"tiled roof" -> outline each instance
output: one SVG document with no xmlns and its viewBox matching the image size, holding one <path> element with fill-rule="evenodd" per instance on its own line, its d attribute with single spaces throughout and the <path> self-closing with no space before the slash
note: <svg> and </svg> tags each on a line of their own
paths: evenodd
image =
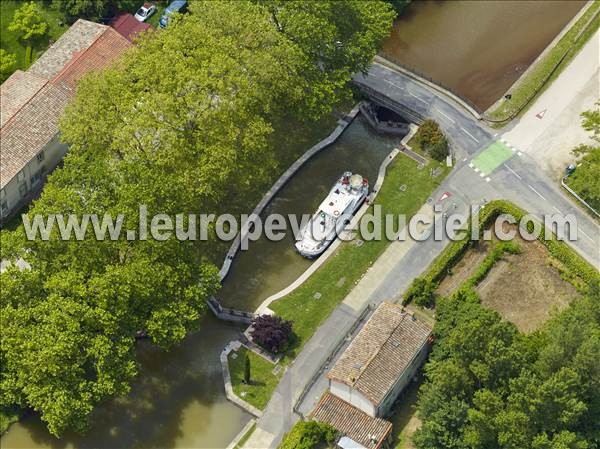
<svg viewBox="0 0 600 449">
<path fill-rule="evenodd" d="M 375 449 L 381 446 L 391 431 L 393 424 L 380 418 L 374 418 L 332 394 L 327 392 L 321 399 L 311 415 L 315 420 L 329 424 L 336 428 L 340 433 L 369 449 Z"/>
<path fill-rule="evenodd" d="M 48 81 L 37 75 L 19 70 L 16 70 L 0 87 L 0 128 L 24 106 L 43 86 Z"/>
<path fill-rule="evenodd" d="M 108 28 L 107 26 L 81 19 L 79 19 L 64 33 L 60 37 L 49 49 L 44 52 L 28 70 L 30 72 L 48 79 L 52 78 L 62 70 L 65 65 L 69 62 L 75 53 L 86 49 Z"/>
<path fill-rule="evenodd" d="M 113 28 L 120 34 L 126 38 L 131 42 L 136 38 L 139 33 L 144 31 L 153 29 L 152 25 L 143 22 L 139 22 L 133 15 L 128 13 L 124 13 L 115 18 L 111 20 L 110 25 Z"/>
<path fill-rule="evenodd" d="M 109 27 L 104 32 L 93 44 L 83 51 L 75 54 L 73 58 L 52 81 L 55 84 L 63 83 L 71 89 L 75 89 L 76 84 L 83 75 L 91 71 L 102 69 L 106 67 L 132 45 L 127 39 L 113 29 Z"/>
<path fill-rule="evenodd" d="M 69 98 L 69 93 L 66 88 L 48 83 L 3 126 L 0 131 L 0 188 L 2 188 L 25 167 L 28 162 L 40 152 L 44 147 L 58 132 L 58 120 L 59 114 L 65 106 Z"/>
<path fill-rule="evenodd" d="M 370 400 L 377 406 L 381 403 L 390 389 L 407 368 L 426 342 L 431 333 L 431 328 L 425 323 L 404 312 L 402 307 L 395 304 L 384 302 L 376 310 L 368 321 L 342 355 L 328 374 L 328 378 L 339 381 L 357 390 Z"/>
</svg>

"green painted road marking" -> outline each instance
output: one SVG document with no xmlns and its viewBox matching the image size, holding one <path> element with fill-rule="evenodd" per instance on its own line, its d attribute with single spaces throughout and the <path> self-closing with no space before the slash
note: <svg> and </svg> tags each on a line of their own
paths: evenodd
<svg viewBox="0 0 600 449">
<path fill-rule="evenodd" d="M 487 175 L 489 174 L 504 162 L 513 156 L 513 151 L 500 141 L 497 141 L 493 143 L 475 158 L 472 162 L 473 166 L 483 173 Z"/>
</svg>

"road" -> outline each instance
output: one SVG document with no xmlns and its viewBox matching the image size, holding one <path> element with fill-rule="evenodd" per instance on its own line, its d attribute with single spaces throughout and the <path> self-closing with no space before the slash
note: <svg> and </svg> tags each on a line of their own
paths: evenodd
<svg viewBox="0 0 600 449">
<path fill-rule="evenodd" d="M 600 229 L 594 221 L 573 204 L 539 168 L 538 164 L 526 154 L 517 150 L 492 171 L 482 176 L 469 165 L 492 144 L 503 137 L 462 110 L 460 106 L 442 94 L 423 85 L 414 79 L 375 63 L 366 76 L 357 75 L 356 82 L 373 90 L 400 106 L 437 121 L 452 141 L 458 165 L 432 196 L 432 202 L 439 201 L 442 192 L 452 192 L 452 198 L 443 202 L 445 209 L 460 213 L 468 211 L 470 205 L 496 199 L 507 199 L 541 218 L 542 214 L 572 213 L 578 221 L 579 239 L 570 243 L 576 251 L 596 267 L 600 267 Z M 322 368 L 326 359 L 346 336 L 364 308 L 369 304 L 376 304 L 386 299 L 397 298 L 408 286 L 414 277 L 423 272 L 448 242 L 447 238 L 441 241 L 431 239 L 421 242 L 393 242 L 362 279 L 357 286 L 334 311 L 312 337 L 296 360 L 289 366 L 258 423 L 256 429 L 243 447 L 256 449 L 275 448 L 285 433 L 299 418 L 293 408 L 310 378 Z M 327 386 L 324 370 L 301 404 L 300 411 L 307 413 Z"/>
</svg>

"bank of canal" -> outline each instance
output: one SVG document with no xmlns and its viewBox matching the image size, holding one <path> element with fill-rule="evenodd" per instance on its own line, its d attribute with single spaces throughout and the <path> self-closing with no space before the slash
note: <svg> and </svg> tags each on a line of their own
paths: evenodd
<svg viewBox="0 0 600 449">
<path fill-rule="evenodd" d="M 384 43 L 380 54 L 390 60 L 425 76 L 455 92 L 472 103 L 480 111 L 484 111 L 503 95 L 544 49 L 560 32 L 585 4 L 585 0 L 525 1 L 458 1 L 414 0 L 396 22 L 391 35 Z"/>
<path fill-rule="evenodd" d="M 69 433 L 59 440 L 51 436 L 37 417 L 31 416 L 12 426 L 0 441 L 3 448 L 147 448 L 156 447 L 185 448 L 225 448 L 251 417 L 228 401 L 224 394 L 219 354 L 228 342 L 238 337 L 241 328 L 216 320 L 212 315 L 202 318 L 199 331 L 168 352 L 162 351 L 143 341 L 138 348 L 140 373 L 128 397 L 111 401 L 94 411 L 91 430 L 84 437 Z M 359 115 L 336 142 L 311 159 L 278 194 L 263 213 L 312 213 L 338 176 L 345 170 L 362 173 L 374 183 L 380 163 L 399 141 L 400 137 L 388 138 L 377 135 L 369 127 Z M 279 242 L 270 242 L 262 239 L 251 244 L 249 251 L 239 253 L 219 295 L 224 304 L 252 311 L 268 296 L 286 286 L 312 263 L 294 252 L 291 235 Z"/>
</svg>

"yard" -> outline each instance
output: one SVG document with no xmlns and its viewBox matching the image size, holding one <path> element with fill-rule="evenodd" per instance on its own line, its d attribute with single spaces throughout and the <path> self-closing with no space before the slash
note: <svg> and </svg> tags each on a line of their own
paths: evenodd
<svg viewBox="0 0 600 449">
<path fill-rule="evenodd" d="M 417 379 L 409 384 L 398 399 L 393 409 L 393 413 L 389 420 L 393 423 L 392 436 L 392 442 L 394 449 L 415 449 L 411 439 L 412 435 L 419 427 L 421 422 L 416 415 L 416 410 L 418 395 L 418 391 L 424 379 L 422 373 Z"/>
<path fill-rule="evenodd" d="M 0 15 L 2 19 L 0 22 L 0 47 L 10 53 L 16 55 L 16 63 L 14 70 L 20 69 L 25 71 L 37 58 L 42 53 L 68 29 L 67 25 L 63 24 L 63 19 L 61 13 L 49 6 L 47 2 L 39 1 L 35 2 L 41 11 L 43 17 L 48 24 L 48 32 L 46 36 L 34 45 L 31 61 L 27 61 L 26 54 L 26 46 L 17 37 L 14 33 L 8 30 L 10 24 L 16 10 L 22 2 L 15 0 L 2 0 L 0 3 Z"/>
<path fill-rule="evenodd" d="M 571 300 L 579 296 L 575 287 L 560 276 L 564 266 L 549 254 L 546 248 L 537 240 L 527 241 L 518 236 L 514 240 L 521 248 L 521 254 L 505 254 L 497 261 L 483 280 L 475 287 L 481 298 L 482 305 L 497 311 L 503 318 L 515 324 L 521 332 L 531 332 L 535 330 L 550 317 L 553 312 L 565 308 Z M 481 242 L 470 248 L 452 269 L 450 274 L 441 281 L 436 291 L 438 295 L 450 295 L 474 274 L 496 242 Z"/>
<path fill-rule="evenodd" d="M 343 243 L 333 256 L 301 286 L 288 295 L 273 303 L 270 307 L 276 314 L 293 322 L 294 342 L 279 363 L 285 365 L 291 362 L 299 353 L 304 345 L 322 323 L 358 282 L 367 270 L 391 243 L 384 239 L 379 241 L 369 241 L 360 246 L 353 242 Z M 433 161 L 428 165 L 440 166 L 441 173 L 433 179 L 430 175 L 429 166 L 419 169 L 415 161 L 400 153 L 388 167 L 385 181 L 375 202 L 382 205 L 382 213 L 405 214 L 409 217 L 416 213 L 431 193 L 443 180 L 450 169 Z M 260 408 L 264 408 L 277 384 L 277 379 L 272 373 L 273 366 L 262 359 L 258 361 L 261 367 L 252 374 L 255 383 L 249 386 L 242 384 L 243 372 L 243 362 L 238 360 L 230 361 L 235 394 L 244 393 L 243 399 Z M 318 300 L 314 298 L 317 291 L 321 294 Z M 405 190 L 398 188 L 403 184 L 407 186 Z M 238 372 L 234 378 L 233 371 Z M 251 353 L 255 359 L 259 357 Z"/>
<path fill-rule="evenodd" d="M 242 346 L 237 352 L 232 351 L 229 355 L 228 359 L 232 385 L 234 392 L 237 396 L 258 408 L 263 409 L 269 400 L 284 370 L 279 366 L 271 363 L 265 359 Z M 250 383 L 245 385 L 244 381 L 245 359 L 246 353 L 250 361 Z M 277 374 L 273 374 L 275 367 L 280 370 Z"/>
<path fill-rule="evenodd" d="M 269 306 L 275 313 L 294 323 L 294 332 L 298 338 L 283 359 L 288 361 L 296 357 L 304 345 L 320 325 L 351 290 L 369 268 L 383 252 L 390 243 L 386 238 L 379 241 L 368 241 L 360 246 L 353 242 L 343 243 L 335 254 L 300 287 Z M 406 214 L 408 218 L 415 214 L 435 188 L 441 183 L 448 171 L 445 166 L 435 179 L 430 176 L 429 165 L 419 170 L 416 162 L 400 153 L 389 167 L 382 189 L 376 199 L 376 204 L 382 205 L 382 214 Z M 399 188 L 403 184 L 407 186 L 405 192 Z M 320 293 L 319 299 L 315 299 L 316 292 Z"/>
</svg>

